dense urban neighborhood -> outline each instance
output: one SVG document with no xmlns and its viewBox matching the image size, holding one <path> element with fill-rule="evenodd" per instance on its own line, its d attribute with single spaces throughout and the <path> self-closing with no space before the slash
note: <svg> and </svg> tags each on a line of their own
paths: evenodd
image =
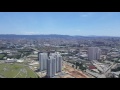
<svg viewBox="0 0 120 90">
<path fill-rule="evenodd" d="M 120 76 L 120 37 L 97 36 L 79 36 L 59 35 L 30 35 L 11 35 L 7 34 L 9 35 L 0 35 L 0 77 L 3 78 L 119 78 Z"/>
</svg>

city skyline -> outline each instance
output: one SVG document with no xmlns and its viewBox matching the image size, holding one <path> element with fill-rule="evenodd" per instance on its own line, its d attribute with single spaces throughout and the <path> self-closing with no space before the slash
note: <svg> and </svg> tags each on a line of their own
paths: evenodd
<svg viewBox="0 0 120 90">
<path fill-rule="evenodd" d="M 47 34 L 51 34 L 70 35 L 74 35 L 87 36 L 91 35 L 102 36 L 120 36 L 119 32 L 120 26 L 119 28 L 120 22 L 120 13 L 118 12 L 0 12 L 0 34 L 8 34 L 27 35 L 32 35 Z"/>
</svg>

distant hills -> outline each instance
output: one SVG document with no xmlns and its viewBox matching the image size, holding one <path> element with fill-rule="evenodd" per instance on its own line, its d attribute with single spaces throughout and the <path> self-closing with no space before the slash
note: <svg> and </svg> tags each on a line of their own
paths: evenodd
<svg viewBox="0 0 120 90">
<path fill-rule="evenodd" d="M 54 34 L 42 35 L 44 34 L 38 35 L 23 35 L 9 34 L 0 34 L 0 38 L 85 38 L 85 37 L 89 38 L 93 38 L 97 37 L 95 38 L 99 37 L 97 38 L 102 37 L 106 38 L 109 37 L 114 37 L 112 36 L 94 36 L 96 35 L 85 36 L 73 35 L 75 36 L 68 35 L 64 35 Z"/>
<path fill-rule="evenodd" d="M 43 35 L 22 35 L 8 34 L 0 34 L 0 38 L 63 38 L 70 37 L 72 36 L 66 35 L 59 35 L 55 34 Z"/>
</svg>

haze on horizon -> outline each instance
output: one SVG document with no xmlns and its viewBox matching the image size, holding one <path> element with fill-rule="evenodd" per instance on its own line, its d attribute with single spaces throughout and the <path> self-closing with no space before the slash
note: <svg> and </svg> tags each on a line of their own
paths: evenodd
<svg viewBox="0 0 120 90">
<path fill-rule="evenodd" d="M 90 35 L 103 36 L 120 36 L 120 32 L 119 34 L 120 28 L 120 12 L 0 12 L 0 34 L 18 34 L 22 35 L 45 34 L 52 34 L 71 35 L 79 35 L 86 36 Z"/>
</svg>

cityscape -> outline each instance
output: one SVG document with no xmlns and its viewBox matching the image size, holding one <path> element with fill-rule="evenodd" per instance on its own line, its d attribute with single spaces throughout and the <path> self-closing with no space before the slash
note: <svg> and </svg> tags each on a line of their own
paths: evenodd
<svg viewBox="0 0 120 90">
<path fill-rule="evenodd" d="M 63 12 L 65 13 L 59 12 L 41 12 L 37 13 L 31 12 L 23 12 L 25 13 L 19 12 L 0 12 L 0 20 L 1 18 L 0 25 L 0 78 L 120 78 L 120 40 L 119 29 L 120 17 L 120 13 L 116 12 L 78 12 Z M 79 26 L 77 20 L 78 13 L 81 21 Z M 99 28 L 103 30 L 100 34 Z M 97 16 L 102 16 L 98 19 Z M 100 25 L 102 27 L 96 27 Z M 56 28 L 60 28 L 57 31 Z M 67 30 L 67 28 L 70 29 L 71 30 Z M 85 30 L 80 30 L 84 28 Z M 88 27 L 90 29 L 88 32 Z M 47 32 L 48 28 L 50 30 Z M 80 29 L 76 29 L 79 27 Z M 8 31 L 6 30 L 11 29 Z M 92 30 L 93 27 L 93 32 Z"/>
</svg>

